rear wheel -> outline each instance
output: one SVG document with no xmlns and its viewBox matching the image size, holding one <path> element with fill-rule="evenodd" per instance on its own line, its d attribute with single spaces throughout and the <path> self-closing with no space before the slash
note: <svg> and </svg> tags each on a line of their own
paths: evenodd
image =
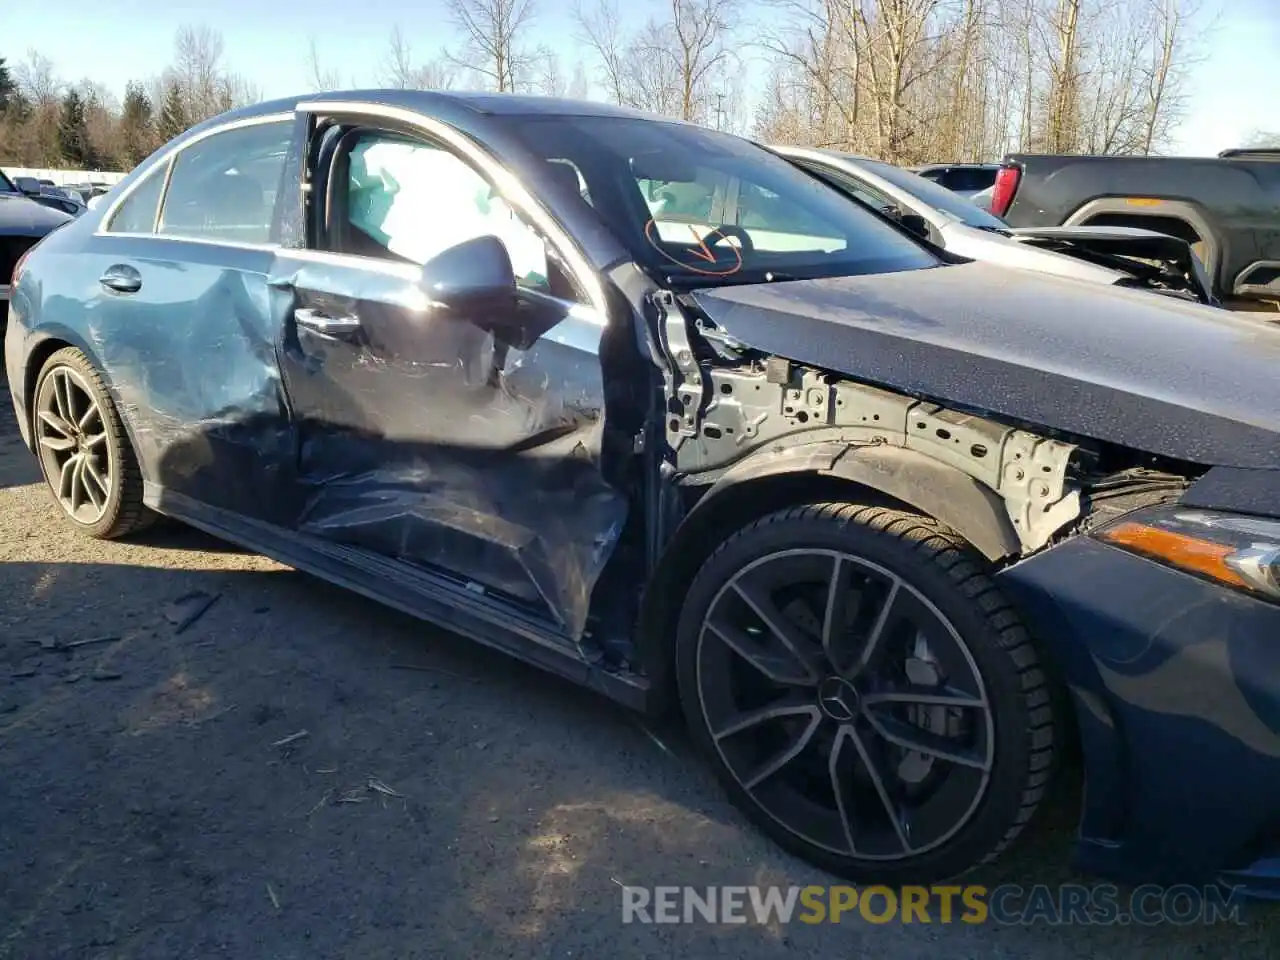
<svg viewBox="0 0 1280 960">
<path fill-rule="evenodd" d="M 56 503 L 68 519 L 89 536 L 106 539 L 122 537 L 147 526 L 155 516 L 143 505 L 143 483 L 137 462 L 114 404 L 100 375 L 82 352 L 69 346 L 52 354 L 42 368 L 36 387 L 33 408 L 33 433 L 42 472 Z"/>
<path fill-rule="evenodd" d="M 986 573 L 982 562 L 956 533 L 926 517 L 885 508 L 829 503 L 787 509 L 755 522 L 728 539 L 703 566 L 688 595 L 677 635 L 677 666 L 682 706 L 694 737 L 736 803 L 784 848 L 858 882 L 931 882 L 955 876 L 997 856 L 1029 820 L 1045 789 L 1054 757 L 1054 715 L 1048 683 L 1028 634 Z"/>
</svg>

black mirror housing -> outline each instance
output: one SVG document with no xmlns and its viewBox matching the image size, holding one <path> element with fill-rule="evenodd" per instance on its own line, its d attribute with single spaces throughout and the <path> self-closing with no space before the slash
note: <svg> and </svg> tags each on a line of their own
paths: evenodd
<svg viewBox="0 0 1280 960">
<path fill-rule="evenodd" d="M 497 236 L 485 235 L 468 240 L 447 249 L 432 258 L 422 267 L 420 284 L 434 309 L 475 319 L 500 322 L 515 315 L 517 299 L 517 284 L 510 256 L 503 242 Z"/>
<path fill-rule="evenodd" d="M 930 234 L 929 223 L 924 217 L 918 214 L 910 213 L 902 213 L 897 218 L 903 227 L 915 234 L 927 239 Z"/>
</svg>

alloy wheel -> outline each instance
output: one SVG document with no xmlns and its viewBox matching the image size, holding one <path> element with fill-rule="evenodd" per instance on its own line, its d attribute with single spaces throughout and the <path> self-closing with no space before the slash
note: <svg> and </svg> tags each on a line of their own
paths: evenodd
<svg viewBox="0 0 1280 960">
<path fill-rule="evenodd" d="M 56 366 L 42 379 L 36 402 L 36 441 L 45 475 L 57 501 L 71 518 L 84 525 L 93 525 L 102 519 L 108 508 L 118 468 L 113 455 L 102 410 L 89 386 L 80 373 L 68 366 Z"/>
<path fill-rule="evenodd" d="M 885 861 L 910 859 L 946 843 L 970 821 L 987 791 L 995 754 L 995 724 L 981 673 L 964 639 L 943 613 L 909 582 L 884 567 L 848 552 L 820 549 L 792 549 L 771 553 L 743 567 L 722 586 L 708 607 L 698 638 L 696 686 L 703 717 L 724 766 L 754 803 L 781 826 L 803 840 L 845 857 Z"/>
</svg>

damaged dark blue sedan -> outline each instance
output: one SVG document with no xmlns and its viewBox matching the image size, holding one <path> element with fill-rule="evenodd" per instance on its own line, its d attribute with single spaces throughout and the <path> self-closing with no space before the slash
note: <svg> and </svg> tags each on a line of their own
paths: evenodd
<svg viewBox="0 0 1280 960">
<path fill-rule="evenodd" d="M 681 707 L 694 739 L 736 803 L 781 846 L 854 880 L 895 883 L 950 878 L 1001 854 L 1051 789 L 1063 746 L 1078 740 L 1088 781 L 1079 847 L 1083 867 L 1127 877 L 1280 887 L 1280 327 L 1241 315 L 953 258 L 749 141 L 602 105 L 493 95 L 356 92 L 263 104 L 203 123 L 143 162 L 103 205 L 45 239 L 16 267 L 5 361 L 19 424 L 65 517 L 91 537 L 125 537 L 164 513 L 493 646 L 643 710 Z"/>
</svg>

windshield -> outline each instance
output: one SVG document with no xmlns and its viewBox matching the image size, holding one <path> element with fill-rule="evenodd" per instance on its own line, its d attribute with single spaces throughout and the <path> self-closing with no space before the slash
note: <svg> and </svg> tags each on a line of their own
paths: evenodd
<svg viewBox="0 0 1280 960">
<path fill-rule="evenodd" d="M 953 217 L 970 226 L 989 229 L 1007 229 L 1007 223 L 959 195 L 927 178 L 888 163 L 838 154 L 845 157 L 860 167 L 918 198 L 923 203 Z"/>
<path fill-rule="evenodd" d="M 15 193 L 19 192 L 16 187 L 8 178 L 3 171 L 0 171 L 0 193 Z"/>
<path fill-rule="evenodd" d="M 640 264 L 660 273 L 670 283 L 696 286 L 900 271 L 936 266 L 940 261 L 904 232 L 766 150 L 739 138 L 690 125 L 639 118 L 512 116 L 513 130 L 531 153 L 567 175 L 557 177 L 590 204 Z"/>
</svg>

